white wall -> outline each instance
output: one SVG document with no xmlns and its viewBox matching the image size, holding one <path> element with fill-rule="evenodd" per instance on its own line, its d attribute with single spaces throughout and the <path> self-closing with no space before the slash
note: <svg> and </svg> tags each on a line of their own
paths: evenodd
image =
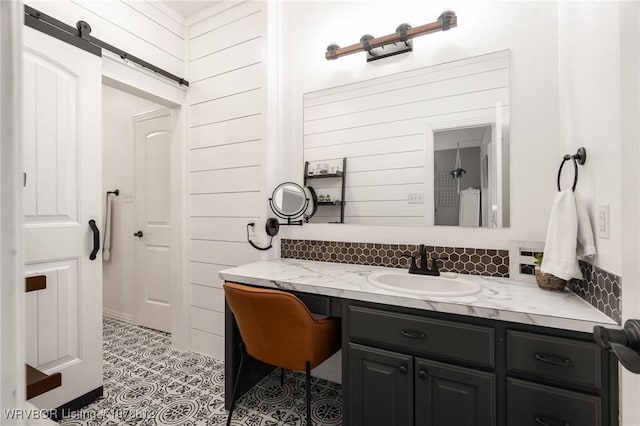
<svg viewBox="0 0 640 426">
<path fill-rule="evenodd" d="M 620 99 L 621 111 L 622 171 L 622 220 L 623 230 L 622 270 L 624 286 L 622 294 L 622 309 L 623 319 L 640 318 L 640 264 L 638 260 L 640 256 L 640 187 L 640 177 L 637 172 L 638 165 L 640 161 L 640 93 L 640 20 L 640 4 L 636 2 L 625 2 L 620 4 L 620 40 L 621 44 L 620 73 L 622 91 Z M 640 392 L 640 376 L 626 372 L 622 374 L 622 426 L 640 425 L 640 408 L 637 403 Z"/>
<path fill-rule="evenodd" d="M 246 223 L 255 221 L 257 230 L 263 228 L 267 204 L 265 193 L 266 170 L 265 115 L 266 111 L 265 66 L 264 62 L 266 14 L 266 2 L 229 3 L 222 2 L 199 14 L 188 22 L 189 77 L 191 82 L 189 102 L 189 151 L 187 155 L 189 178 L 189 262 L 191 341 L 191 349 L 224 359 L 224 295 L 218 270 L 258 260 L 262 254 L 246 243 Z"/>
<path fill-rule="evenodd" d="M 558 65 L 558 5 L 550 2 L 481 2 L 463 1 L 441 2 L 405 1 L 399 6 L 396 2 L 373 1 L 369 2 L 286 2 L 283 6 L 283 56 L 283 80 L 289 83 L 283 90 L 284 117 L 282 123 L 287 149 L 281 154 L 287 159 L 291 179 L 302 182 L 302 99 L 304 93 L 357 81 L 505 49 L 511 51 L 510 91 L 511 203 L 511 227 L 503 229 L 458 229 L 446 227 L 427 228 L 316 224 L 281 230 L 282 237 L 350 241 L 416 243 L 486 248 L 508 248 L 509 239 L 543 240 L 546 232 L 546 221 L 554 194 L 557 168 L 563 149 L 559 144 Z M 399 23 L 408 22 L 415 26 L 434 21 L 446 7 L 454 10 L 458 17 L 458 27 L 445 32 L 425 36 L 414 39 L 414 52 L 367 64 L 364 54 L 356 54 L 331 61 L 324 59 L 325 47 L 333 41 L 343 46 L 357 42 L 364 32 L 379 36 L 393 32 Z"/>
<path fill-rule="evenodd" d="M 134 247 L 137 242 L 132 233 L 137 231 L 135 181 L 135 152 L 133 116 L 140 113 L 153 111 L 164 108 L 152 102 L 107 86 L 103 86 L 102 141 L 103 177 L 102 175 L 103 205 L 106 200 L 106 191 L 120 190 L 120 196 L 113 197 L 111 259 L 103 262 L 103 304 L 106 311 L 130 319 L 134 314 L 134 288 L 135 282 Z M 133 203 L 124 202 L 127 194 L 132 195 Z"/>
<path fill-rule="evenodd" d="M 22 206 L 22 132 L 23 128 L 22 113 L 22 68 L 23 60 L 22 31 L 23 7 L 21 1 L 0 3 L 0 95 L 0 134 L 2 141 L 0 148 L 0 186 L 3 199 L 0 205 L 0 282 L 6 283 L 0 287 L 0 338 L 3 343 L 0 353 L 0 407 L 22 408 L 25 404 L 25 376 L 24 372 L 25 354 L 25 294 L 23 285 L 24 279 L 23 235 L 23 214 L 19 206 Z"/>
<path fill-rule="evenodd" d="M 575 4 L 560 2 L 558 7 L 559 47 L 559 56 L 560 146 L 568 153 L 574 153 L 583 145 L 587 151 L 587 162 L 579 171 L 579 182 L 576 191 L 587 203 L 592 221 L 595 227 L 598 206 L 609 204 L 610 208 L 610 239 L 597 238 L 598 255 L 595 263 L 606 270 L 618 274 L 622 274 L 622 258 L 621 254 L 622 224 L 621 208 L 623 171 L 621 167 L 621 60 L 619 20 L 619 6 L 617 2 L 582 2 Z M 611 30 L 595 32 L 591 29 L 601 26 Z M 569 182 L 574 176 L 570 170 L 565 173 Z M 631 178 L 631 174 L 625 172 L 625 178 Z M 625 287 L 630 283 L 625 280 Z"/>
</svg>

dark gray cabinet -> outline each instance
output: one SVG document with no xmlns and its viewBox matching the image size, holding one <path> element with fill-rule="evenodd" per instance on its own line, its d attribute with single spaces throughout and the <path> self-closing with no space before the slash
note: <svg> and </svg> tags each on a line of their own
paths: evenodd
<svg viewBox="0 0 640 426">
<path fill-rule="evenodd" d="M 348 370 L 343 376 L 345 412 L 345 426 L 618 426 L 617 373 L 609 355 L 596 346 L 590 335 L 486 319 L 478 319 L 363 303 L 346 303 L 343 309 L 343 347 L 349 347 L 342 359 Z"/>
<path fill-rule="evenodd" d="M 352 426 L 413 426 L 413 358 L 407 355 L 351 343 L 348 347 L 348 355 L 349 359 L 348 372 L 349 380 L 348 395 L 350 403 L 346 413 L 348 417 L 348 424 Z"/>
<path fill-rule="evenodd" d="M 343 426 L 619 426 L 617 360 L 596 345 L 591 334 L 468 316 L 448 314 L 416 309 L 300 293 L 300 297 L 317 312 L 342 318 L 342 344 Z M 226 307 L 226 338 L 225 388 L 230 396 L 240 359 L 237 349 L 240 336 L 232 314 Z M 239 384 L 239 395 L 243 394 L 274 368 L 249 360 L 252 375 Z"/>
<path fill-rule="evenodd" d="M 496 424 L 495 374 L 483 372 L 424 359 L 415 358 L 415 426 L 491 426 Z"/>
<path fill-rule="evenodd" d="M 348 363 L 349 367 L 348 384 L 348 426 L 496 426 L 496 395 L 495 374 L 427 359 L 413 355 L 423 355 L 444 358 L 452 362 L 461 361 L 490 368 L 494 366 L 494 328 L 427 318 L 395 312 L 352 305 L 348 307 L 348 317 L 347 326 L 350 340 L 368 342 L 367 346 L 349 342 Z M 400 352 L 385 351 L 369 345 L 392 347 Z"/>
</svg>

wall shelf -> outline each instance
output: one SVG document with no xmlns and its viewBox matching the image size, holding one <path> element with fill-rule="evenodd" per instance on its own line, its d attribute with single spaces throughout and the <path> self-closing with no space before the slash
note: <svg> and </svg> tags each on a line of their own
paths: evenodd
<svg viewBox="0 0 640 426">
<path fill-rule="evenodd" d="M 334 173 L 308 175 L 309 165 L 309 161 L 305 161 L 303 177 L 304 175 L 304 185 L 308 186 L 307 180 L 312 180 L 330 178 L 339 179 L 341 180 L 340 185 L 341 193 L 340 200 L 322 201 L 317 201 L 316 206 L 340 206 L 340 221 L 330 222 L 328 223 L 344 223 L 344 213 L 346 201 L 345 200 L 345 177 L 347 169 L 346 158 L 345 156 L 342 160 L 342 170 Z"/>
<path fill-rule="evenodd" d="M 329 178 L 339 178 L 343 177 L 343 173 L 342 171 L 331 174 L 319 174 L 309 175 L 305 172 L 305 178 L 308 179 Z"/>
</svg>

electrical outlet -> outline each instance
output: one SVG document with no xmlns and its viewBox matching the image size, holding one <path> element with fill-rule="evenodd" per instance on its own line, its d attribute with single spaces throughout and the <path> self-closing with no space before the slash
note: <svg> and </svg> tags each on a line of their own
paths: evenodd
<svg viewBox="0 0 640 426">
<path fill-rule="evenodd" d="M 597 226 L 597 232 L 599 237 L 605 239 L 610 239 L 610 209 L 608 204 L 606 205 L 601 205 L 598 207 Z"/>
<path fill-rule="evenodd" d="M 131 193 L 123 193 L 122 196 L 123 203 L 133 203 L 133 194 Z"/>
<path fill-rule="evenodd" d="M 250 238 L 251 239 L 255 239 L 257 236 L 255 225 L 253 226 L 248 226 L 248 234 Z"/>
<path fill-rule="evenodd" d="M 408 196 L 408 203 L 411 204 L 423 204 L 424 202 L 424 193 L 409 193 Z"/>
</svg>

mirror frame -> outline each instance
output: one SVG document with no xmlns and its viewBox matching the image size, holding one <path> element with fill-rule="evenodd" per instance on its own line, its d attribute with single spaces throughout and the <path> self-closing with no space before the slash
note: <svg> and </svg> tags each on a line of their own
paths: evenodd
<svg viewBox="0 0 640 426">
<path fill-rule="evenodd" d="M 302 225 L 303 220 L 297 220 L 304 216 L 309 206 L 309 199 L 305 190 L 302 186 L 294 182 L 284 182 L 276 186 L 269 200 L 270 207 L 275 215 L 282 219 L 286 219 L 288 223 L 280 225 L 286 225 L 297 224 Z M 277 192 L 286 186 L 293 186 L 299 189 L 304 198 L 301 208 L 293 213 L 286 213 L 279 208 L 274 200 Z"/>
</svg>

